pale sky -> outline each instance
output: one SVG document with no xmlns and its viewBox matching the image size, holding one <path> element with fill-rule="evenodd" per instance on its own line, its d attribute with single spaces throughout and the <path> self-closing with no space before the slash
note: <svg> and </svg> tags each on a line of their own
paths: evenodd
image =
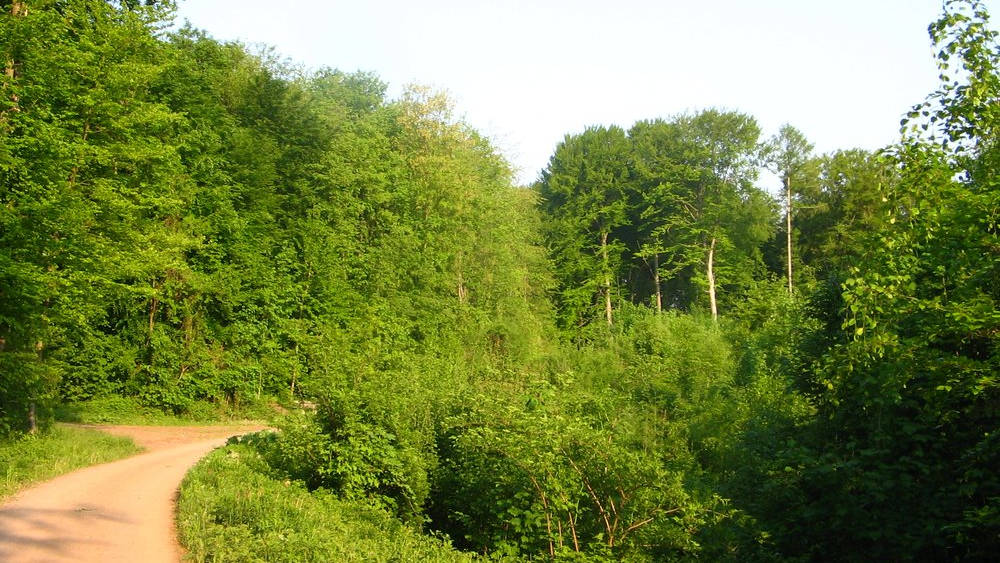
<svg viewBox="0 0 1000 563">
<path fill-rule="evenodd" d="M 798 128 L 823 152 L 856 147 L 876 149 L 896 141 L 901 116 L 936 87 L 937 72 L 926 28 L 941 12 L 941 0 L 704 0 L 700 1 L 648 0 L 371 0 L 333 1 L 305 0 L 180 0 L 178 21 L 188 20 L 217 39 L 273 46 L 281 55 L 308 68 L 331 67 L 346 71 L 372 71 L 389 84 L 389 97 L 396 97 L 407 83 L 417 83 L 447 91 L 466 122 L 490 137 L 518 170 L 518 181 L 524 184 L 534 181 L 565 134 L 579 132 L 590 125 L 620 125 L 627 128 L 636 121 L 714 107 L 745 112 L 756 117 L 767 136 L 787 122 Z M 986 0 L 994 30 L 1000 20 L 1000 0 Z"/>
</svg>

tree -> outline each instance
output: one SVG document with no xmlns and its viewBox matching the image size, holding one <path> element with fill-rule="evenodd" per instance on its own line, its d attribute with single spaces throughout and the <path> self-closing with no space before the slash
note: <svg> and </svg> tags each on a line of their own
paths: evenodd
<svg viewBox="0 0 1000 563">
<path fill-rule="evenodd" d="M 996 100 L 1000 99 L 1000 50 L 981 3 L 947 1 L 943 17 L 929 27 L 943 69 L 959 61 L 960 75 L 956 82 L 949 79 L 903 122 L 904 140 L 886 152 L 898 171 L 898 180 L 882 186 L 886 214 L 844 283 L 845 325 L 853 340 L 834 347 L 822 361 L 819 383 L 828 390 L 820 396 L 816 453 L 796 457 L 795 466 L 802 468 L 800 507 L 794 511 L 819 526 L 789 540 L 802 552 L 837 558 L 836 547 L 822 539 L 834 537 L 869 556 L 884 559 L 990 560 L 1000 546 L 1000 483 L 994 469 L 1000 461 L 1000 444 L 997 440 L 1000 360 L 1000 231 L 998 223 Z"/>
<path fill-rule="evenodd" d="M 898 182 L 892 162 L 880 156 L 863 150 L 841 150 L 815 158 L 801 169 L 807 173 L 797 183 L 799 190 L 795 197 L 798 203 L 796 232 L 798 238 L 795 249 L 802 264 L 812 268 L 819 278 L 842 277 L 864 252 L 864 239 L 867 234 L 880 228 L 886 211 L 880 192 L 884 187 Z"/>
<path fill-rule="evenodd" d="M 697 173 L 682 162 L 678 145 L 680 141 L 676 123 L 662 120 L 638 122 L 628 131 L 634 154 L 630 193 L 630 231 L 627 237 L 630 249 L 652 277 L 656 311 L 662 312 L 664 305 L 663 285 L 685 270 L 687 265 L 676 256 L 676 241 L 678 233 L 673 218 L 684 210 L 678 209 L 678 192 Z M 674 291 L 668 304 L 672 306 L 683 306 L 685 297 Z M 641 296 L 643 288 L 634 286 L 633 291 Z"/>
<path fill-rule="evenodd" d="M 593 319 L 592 305 L 597 301 L 603 303 L 603 317 L 608 325 L 613 324 L 613 282 L 618 276 L 621 263 L 622 243 L 614 238 L 614 231 L 627 222 L 627 198 L 628 167 L 631 157 L 625 133 L 620 127 L 592 127 L 578 135 L 568 135 L 556 150 L 536 187 L 541 198 L 540 205 L 548 218 L 547 237 L 555 262 L 557 276 L 562 283 L 560 314 L 565 326 L 584 326 Z"/>
<path fill-rule="evenodd" d="M 765 197 L 751 185 L 756 176 L 759 127 L 751 117 L 739 113 L 708 110 L 695 115 L 678 117 L 671 121 L 638 122 L 629 133 L 635 150 L 632 194 L 635 255 L 646 261 L 651 258 L 656 267 L 651 268 L 658 304 L 662 301 L 659 294 L 661 270 L 676 281 L 681 275 L 693 280 L 699 268 L 703 268 L 705 288 L 713 318 L 718 316 L 717 296 L 719 256 L 722 251 L 722 281 L 732 283 L 752 269 L 758 245 L 769 236 L 770 211 Z M 693 292 L 684 297 L 671 299 L 680 306 L 689 306 L 694 299 Z"/>
<path fill-rule="evenodd" d="M 780 128 L 778 133 L 770 140 L 768 150 L 768 162 L 773 171 L 779 175 L 785 188 L 786 250 L 787 276 L 788 291 L 791 295 L 793 289 L 792 223 L 793 205 L 792 179 L 795 175 L 800 173 L 808 161 L 813 145 L 808 142 L 803 134 L 790 125 L 786 124 Z"/>
</svg>

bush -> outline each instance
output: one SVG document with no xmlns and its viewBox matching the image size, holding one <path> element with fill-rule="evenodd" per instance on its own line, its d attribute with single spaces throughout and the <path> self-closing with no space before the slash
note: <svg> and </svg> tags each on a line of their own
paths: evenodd
<svg viewBox="0 0 1000 563">
<path fill-rule="evenodd" d="M 612 393 L 574 392 L 564 385 L 542 383 L 522 402 L 480 396 L 468 397 L 465 410 L 449 419 L 438 443 L 442 463 L 436 472 L 430 512 L 434 527 L 451 535 L 464 548 L 476 551 L 578 559 L 592 557 L 637 560 L 678 556 L 698 552 L 692 533 L 704 521 L 711 503 L 703 505 L 685 491 L 685 470 L 690 461 L 681 447 L 677 457 L 670 447 L 662 448 L 641 434 L 648 422 L 643 413 Z"/>
<path fill-rule="evenodd" d="M 283 478 L 270 466 L 256 449 L 261 440 L 267 443 L 274 439 L 259 435 L 247 444 L 229 446 L 213 452 L 190 471 L 181 486 L 178 508 L 178 525 L 181 541 L 194 561 L 260 562 L 275 561 L 325 562 L 332 561 L 386 562 L 391 561 L 473 561 L 475 556 L 454 551 L 444 539 L 424 536 L 400 522 L 386 511 L 364 503 L 342 500 L 323 490 L 311 492 L 299 482 Z"/>
<path fill-rule="evenodd" d="M 342 396 L 335 396 L 326 400 L 315 414 L 291 416 L 279 422 L 280 432 L 265 439 L 256 438 L 255 444 L 271 466 L 291 479 L 303 482 L 309 490 L 325 489 L 345 499 L 366 501 L 411 521 L 418 521 L 429 488 L 419 452 L 399 440 L 389 425 L 375 416 L 363 405 Z"/>
</svg>

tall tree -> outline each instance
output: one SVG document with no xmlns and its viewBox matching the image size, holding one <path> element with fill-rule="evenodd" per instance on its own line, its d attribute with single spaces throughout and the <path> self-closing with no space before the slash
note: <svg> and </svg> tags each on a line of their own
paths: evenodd
<svg viewBox="0 0 1000 563">
<path fill-rule="evenodd" d="M 631 201 L 633 206 L 634 253 L 648 265 L 651 258 L 656 267 L 650 269 L 659 303 L 660 276 L 665 273 L 677 294 L 670 299 L 675 305 L 689 306 L 695 298 L 690 289 L 683 289 L 693 280 L 701 278 L 713 317 L 718 317 L 718 281 L 730 284 L 753 268 L 757 247 L 768 235 L 770 218 L 766 198 L 753 185 L 758 148 L 759 130 L 753 118 L 739 113 L 708 110 L 698 114 L 680 116 L 671 121 L 638 122 L 629 133 L 635 153 Z M 690 281 L 678 285 L 678 281 L 685 278 Z M 723 272 L 718 271 L 721 256 Z"/>
<path fill-rule="evenodd" d="M 813 145 L 809 143 L 802 133 L 790 125 L 786 124 L 780 128 L 778 133 L 770 140 L 768 150 L 768 162 L 773 171 L 781 178 L 785 192 L 786 267 L 788 293 L 793 293 L 793 262 L 792 245 L 793 190 L 792 185 L 794 176 L 800 173 L 809 160 Z"/>
<path fill-rule="evenodd" d="M 556 149 L 536 188 L 541 196 L 541 207 L 548 217 L 548 239 L 556 265 L 557 275 L 563 283 L 561 299 L 561 318 L 567 327 L 585 325 L 593 319 L 592 308 L 595 302 L 600 303 L 605 323 L 613 324 L 613 291 L 622 261 L 622 242 L 613 236 L 616 229 L 627 222 L 627 203 L 628 166 L 631 156 L 625 133 L 620 127 L 606 127 L 592 127 L 578 135 L 568 135 Z"/>
</svg>

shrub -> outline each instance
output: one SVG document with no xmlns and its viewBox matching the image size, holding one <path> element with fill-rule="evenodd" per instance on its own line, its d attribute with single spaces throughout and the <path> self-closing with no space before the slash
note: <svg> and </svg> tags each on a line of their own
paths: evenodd
<svg viewBox="0 0 1000 563">
<path fill-rule="evenodd" d="M 233 445 L 213 452 L 188 473 L 181 487 L 178 505 L 178 525 L 181 541 L 194 561 L 260 562 L 267 561 L 299 561 L 306 562 L 351 561 L 359 562 L 426 561 L 454 562 L 475 560 L 474 556 L 455 551 L 443 539 L 421 535 L 387 512 L 366 503 L 339 499 L 321 489 L 310 493 L 301 483 L 279 476 L 255 447 L 275 439 L 259 434 L 241 445 Z"/>
<path fill-rule="evenodd" d="M 290 478 L 301 481 L 311 490 L 324 489 L 350 500 L 364 500 L 376 506 L 387 509 L 405 520 L 418 520 L 429 488 L 419 452 L 399 440 L 389 425 L 379 420 L 363 405 L 342 396 L 334 396 L 324 402 L 315 414 L 291 416 L 278 423 L 281 432 L 266 439 L 257 439 L 256 444 L 270 465 Z"/>
<path fill-rule="evenodd" d="M 671 456 L 669 450 L 647 447 L 634 422 L 643 415 L 612 394 L 574 393 L 550 384 L 540 384 L 523 403 L 483 396 L 469 397 L 467 409 L 448 420 L 439 442 L 441 465 L 436 472 L 430 512 L 434 525 L 467 549 L 484 552 L 561 557 L 623 557 L 633 560 L 657 553 L 675 555 L 698 551 L 691 533 L 704 518 L 707 510 L 685 491 L 683 467 L 688 461 Z"/>
</svg>

